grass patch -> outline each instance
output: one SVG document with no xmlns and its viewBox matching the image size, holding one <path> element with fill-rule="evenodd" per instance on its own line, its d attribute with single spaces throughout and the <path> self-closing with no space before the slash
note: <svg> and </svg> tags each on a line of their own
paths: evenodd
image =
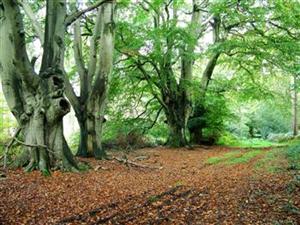
<svg viewBox="0 0 300 225">
<path fill-rule="evenodd" d="M 254 158 L 259 155 L 263 153 L 263 151 L 258 149 L 253 149 L 255 150 L 245 151 L 246 152 L 240 151 L 233 151 L 229 152 L 217 157 L 212 157 L 207 159 L 206 163 L 211 165 L 215 165 L 221 163 L 223 163 L 229 165 L 249 162 L 252 158 Z"/>
<path fill-rule="evenodd" d="M 276 173 L 282 171 L 284 167 L 285 162 L 286 162 L 284 155 L 285 155 L 285 149 L 283 148 L 279 148 L 281 149 L 273 149 L 267 152 L 266 153 L 263 158 L 258 161 L 255 166 L 255 168 L 259 170 L 263 170 L 267 171 L 271 173 Z"/>
<path fill-rule="evenodd" d="M 252 150 L 250 151 L 249 151 L 243 154 L 240 157 L 232 158 L 229 159 L 224 163 L 232 165 L 233 164 L 248 163 L 250 160 L 263 153 L 263 151 L 261 150 Z"/>
<path fill-rule="evenodd" d="M 241 151 L 231 151 L 233 152 L 229 152 L 222 155 L 218 157 L 212 157 L 208 159 L 207 159 L 206 163 L 212 165 L 220 163 L 225 161 L 231 158 L 235 158 L 237 156 L 241 154 Z"/>
</svg>

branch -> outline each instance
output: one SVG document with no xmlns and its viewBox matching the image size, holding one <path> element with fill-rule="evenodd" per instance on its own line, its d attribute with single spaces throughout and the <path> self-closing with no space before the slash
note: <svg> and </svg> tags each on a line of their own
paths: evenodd
<svg viewBox="0 0 300 225">
<path fill-rule="evenodd" d="M 288 35 L 289 36 L 293 39 L 296 40 L 300 39 L 295 36 L 297 35 L 293 33 L 287 28 L 282 26 L 271 21 L 268 21 L 270 24 L 281 30 L 287 31 L 286 32 Z"/>
<path fill-rule="evenodd" d="M 160 107 L 160 109 L 159 109 L 153 122 L 152 123 L 147 129 L 148 130 L 152 129 L 153 127 L 156 123 L 163 108 L 164 107 Z M 146 131 L 147 130 L 144 130 L 144 134 Z"/>
<path fill-rule="evenodd" d="M 145 109 L 143 112 L 138 115 L 135 119 L 138 119 L 147 112 L 148 105 L 154 100 L 157 98 L 154 97 L 152 98 L 146 103 L 144 107 Z"/>
<path fill-rule="evenodd" d="M 215 53 L 209 61 L 206 67 L 201 80 L 201 91 L 202 91 L 204 95 L 206 91 L 210 81 L 213 74 L 213 72 L 217 64 L 217 61 L 221 53 Z"/>
<path fill-rule="evenodd" d="M 81 34 L 80 21 L 78 20 L 77 19 L 74 25 L 74 38 L 73 42 L 74 48 L 74 56 L 77 68 L 78 68 L 78 72 L 81 78 L 85 73 L 86 71 L 84 64 L 84 62 L 82 52 L 82 45 Z"/>
<path fill-rule="evenodd" d="M 74 25 L 74 37 L 73 44 L 74 56 L 80 79 L 80 98 L 84 101 L 85 101 L 88 95 L 89 88 L 88 79 L 88 72 L 85 66 L 84 60 L 82 52 L 82 44 L 81 33 L 80 20 L 76 20 L 75 24 Z M 73 93 L 69 93 L 69 95 L 71 94 Z M 69 87 L 71 86 L 69 85 L 68 85 Z"/>
<path fill-rule="evenodd" d="M 6 58 L 4 59 L 0 59 L 2 61 L 1 64 L 8 64 L 4 66 L 11 68 L 10 69 L 15 67 L 18 71 L 18 74 L 21 78 L 24 83 L 30 87 L 34 87 L 37 86 L 39 80 L 34 71 L 27 54 L 25 38 L 25 33 L 23 21 L 23 17 L 21 13 L 18 5 L 16 1 L 3 0 L 3 11 L 0 9 L 2 11 L 3 17 L 2 21 L 0 21 L 0 25 L 1 29 L 0 33 L 2 32 L 0 39 L 0 45 L 1 49 L 0 54 L 0 58 Z M 9 49 L 10 54 L 7 53 L 5 49 Z M 14 73 L 16 71 L 9 71 Z"/>
<path fill-rule="evenodd" d="M 21 0 L 20 3 L 26 15 L 27 15 L 31 22 L 35 31 L 37 36 L 41 43 L 42 46 L 44 42 L 44 34 L 41 27 L 36 18 L 34 13 L 31 8 L 29 4 L 25 3 L 27 2 L 23 0 Z"/>
<path fill-rule="evenodd" d="M 65 25 L 68 26 L 70 25 L 80 17 L 84 14 L 97 8 L 103 4 L 106 3 L 110 2 L 114 2 L 114 0 L 101 0 L 103 1 L 98 1 L 92 5 L 85 9 L 81 11 L 75 12 L 68 16 L 67 17 L 65 21 Z"/>
<path fill-rule="evenodd" d="M 161 88 L 157 82 L 153 82 L 149 76 L 144 68 L 142 63 L 139 61 L 134 63 L 138 66 L 137 67 L 141 72 L 149 85 L 150 90 L 153 95 L 159 102 L 163 107 L 167 109 L 168 108 L 167 106 L 161 98 L 161 97 L 157 95 L 157 92 L 156 94 L 153 88 L 153 85 L 151 84 L 153 84 L 160 89 L 161 89 Z"/>
<path fill-rule="evenodd" d="M 66 72 L 64 72 L 64 81 L 65 89 L 65 93 L 70 102 L 73 107 L 73 108 L 76 113 L 76 114 L 81 112 L 77 110 L 80 109 L 80 104 L 79 99 L 76 95 L 72 86 L 68 77 L 67 76 Z"/>
<path fill-rule="evenodd" d="M 91 37 L 90 44 L 89 58 L 88 65 L 88 84 L 91 85 L 92 83 L 93 78 L 96 71 L 97 59 L 97 43 L 100 38 L 101 34 L 101 12 L 99 11 L 96 19 L 95 26 L 92 38 Z"/>
</svg>

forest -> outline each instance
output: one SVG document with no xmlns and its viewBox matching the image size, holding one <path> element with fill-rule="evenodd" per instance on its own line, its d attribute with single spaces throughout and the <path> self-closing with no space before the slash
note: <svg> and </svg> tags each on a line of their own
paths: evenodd
<svg viewBox="0 0 300 225">
<path fill-rule="evenodd" d="M 299 100 L 300 82 L 300 0 L 0 0 L 0 225 L 29 224 L 36 225 L 91 224 L 139 225 L 178 224 L 246 224 L 295 225 L 300 224 L 300 108 Z"/>
</svg>

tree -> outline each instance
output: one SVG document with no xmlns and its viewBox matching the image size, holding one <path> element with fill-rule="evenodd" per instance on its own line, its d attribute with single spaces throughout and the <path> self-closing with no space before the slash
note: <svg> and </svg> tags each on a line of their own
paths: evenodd
<svg viewBox="0 0 300 225">
<path fill-rule="evenodd" d="M 71 22 L 79 16 L 78 12 L 67 16 L 66 11 L 66 2 L 62 0 L 53 1 L 49 0 L 46 4 L 46 15 L 44 35 L 43 52 L 42 62 L 40 71 L 37 75 L 34 70 L 34 65 L 30 61 L 26 50 L 25 35 L 26 31 L 24 25 L 18 2 L 15 0 L 1 0 L 0 5 L 0 71 L 3 89 L 5 97 L 11 111 L 16 118 L 20 127 L 22 128 L 24 136 L 24 144 L 27 148 L 26 154 L 28 155 L 29 163 L 26 168 L 27 172 L 38 168 L 45 175 L 49 174 L 50 168 L 58 168 L 71 171 L 78 170 L 77 164 L 68 146 L 63 134 L 62 117 L 70 111 L 70 103 L 63 97 L 65 87 L 63 66 L 65 45 L 64 43 L 66 28 Z"/>
<path fill-rule="evenodd" d="M 140 72 L 140 79 L 147 82 L 154 96 L 160 104 L 166 117 L 166 120 L 169 127 L 169 135 L 168 144 L 172 146 L 183 146 L 187 145 L 188 141 L 186 137 L 188 119 L 192 110 L 191 97 L 191 93 L 192 71 L 194 60 L 195 51 L 199 37 L 202 36 L 211 17 L 207 18 L 203 21 L 200 16 L 201 9 L 199 1 L 193 1 L 190 21 L 186 23 L 184 28 L 180 27 L 180 23 L 179 14 L 183 13 L 180 9 L 183 4 L 177 1 L 172 1 L 168 2 L 164 1 L 146 1 L 139 4 L 136 17 L 134 19 L 137 23 L 133 25 L 126 22 L 119 23 L 119 35 L 120 37 L 118 49 L 121 53 L 127 57 L 128 62 Z M 149 13 L 152 17 L 143 18 L 144 13 Z"/>
<path fill-rule="evenodd" d="M 80 79 L 80 97 L 75 96 L 71 86 L 67 86 L 67 95 L 75 111 L 80 127 L 80 142 L 77 155 L 82 156 L 95 155 L 95 157 L 100 159 L 107 157 L 101 143 L 102 137 L 102 126 L 105 121 L 104 114 L 109 86 L 109 81 L 113 62 L 114 40 L 114 8 L 115 6 L 114 1 L 103 1 L 103 3 L 98 10 L 94 31 L 90 41 L 89 52 L 88 67 L 86 68 L 82 50 L 82 38 L 81 33 L 80 20 L 76 20 L 74 27 L 74 55 Z"/>
<path fill-rule="evenodd" d="M 108 89 L 109 89 L 108 82 L 112 68 L 113 53 L 114 45 L 114 9 L 115 5 L 114 1 L 108 0 L 97 1 L 80 12 L 72 2 L 70 6 L 75 12 L 68 17 L 65 22 L 67 26 L 74 22 L 73 42 L 74 56 L 76 64 L 75 69 L 79 75 L 80 83 L 80 96 L 76 95 L 67 72 L 64 71 L 65 93 L 71 104 L 75 112 L 80 128 L 80 141 L 77 155 L 82 156 L 90 156 L 95 155 L 95 157 L 100 159 L 106 156 L 105 152 L 101 145 L 102 129 L 102 125 L 104 121 L 104 113 Z M 83 52 L 81 29 L 81 15 L 97 8 L 97 18 L 91 35 L 89 47 L 89 59 L 85 60 Z M 39 25 L 29 4 L 22 0 L 22 7 L 33 25 L 34 30 L 42 45 L 43 43 L 43 33 Z M 84 61 L 89 61 L 86 69 Z M 86 18 L 85 25 L 87 23 Z"/>
</svg>

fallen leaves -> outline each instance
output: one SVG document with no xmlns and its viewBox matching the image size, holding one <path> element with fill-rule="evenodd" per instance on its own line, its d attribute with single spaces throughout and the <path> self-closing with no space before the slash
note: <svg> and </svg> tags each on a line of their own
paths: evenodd
<svg viewBox="0 0 300 225">
<path fill-rule="evenodd" d="M 218 147 L 203 151 L 200 147 L 192 151 L 161 148 L 140 150 L 129 154 L 127 161 L 133 162 L 138 161 L 138 165 L 154 166 L 159 165 L 162 169 L 149 169 L 114 161 L 99 161 L 87 159 L 94 169 L 81 173 L 63 173 L 56 171 L 48 178 L 42 176 L 37 172 L 26 174 L 19 170 L 9 172 L 6 179 L 0 181 L 0 224 L 135 224 L 271 224 L 275 221 L 289 220 L 297 222 L 298 215 L 287 212 L 285 210 L 296 211 L 300 204 L 299 194 L 289 195 L 286 190 L 287 185 L 291 178 L 288 173 L 274 174 L 265 173 L 259 174 L 251 169 L 254 161 L 245 164 L 227 165 L 205 165 L 207 158 L 222 155 L 230 150 Z"/>
</svg>

